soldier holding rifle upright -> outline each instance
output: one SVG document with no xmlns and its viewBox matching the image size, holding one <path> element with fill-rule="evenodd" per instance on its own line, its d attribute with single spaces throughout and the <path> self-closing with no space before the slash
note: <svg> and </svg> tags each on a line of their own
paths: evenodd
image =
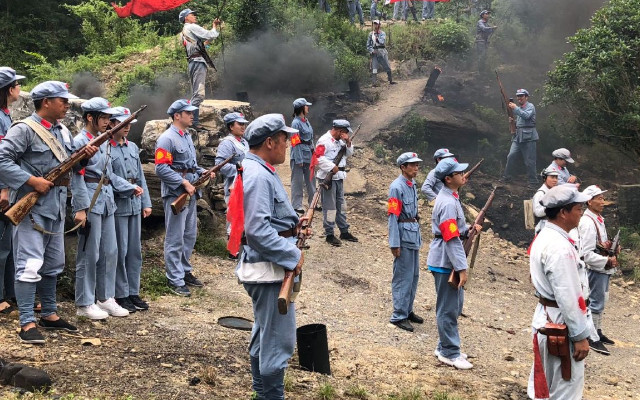
<svg viewBox="0 0 640 400">
<path fill-rule="evenodd" d="M 41 195 L 30 211 L 29 218 L 24 218 L 14 229 L 15 289 L 21 329 L 19 335 L 22 342 L 36 344 L 44 344 L 44 338 L 37 328 L 33 309 L 36 286 L 42 303 L 42 310 L 39 326 L 45 329 L 59 329 L 74 332 L 78 329 L 58 316 L 56 304 L 56 282 L 65 265 L 64 240 L 63 234 L 69 178 L 53 182 L 47 180 L 42 176 L 62 163 L 61 158 L 66 159 L 75 149 L 72 137 L 58 121 L 64 117 L 69 108 L 69 99 L 78 98 L 69 93 L 66 82 L 48 81 L 33 87 L 31 94 L 35 107 L 35 112 L 21 123 L 14 125 L 0 143 L 0 173 L 4 183 L 16 191 L 18 200 L 34 190 Z M 83 150 L 89 158 L 99 150 L 94 146 L 86 146 Z"/>
<path fill-rule="evenodd" d="M 299 275 L 303 262 L 303 255 L 296 245 L 297 229 L 300 221 L 291 203 L 274 166 L 285 162 L 289 135 L 299 131 L 286 126 L 284 118 L 281 114 L 267 114 L 256 119 L 249 124 L 245 133 L 250 149 L 243 162 L 243 192 L 232 191 L 230 204 L 237 204 L 234 197 L 243 193 L 244 223 L 246 243 L 235 273 L 252 299 L 255 320 L 249 347 L 253 387 L 258 399 L 284 399 L 284 375 L 288 360 L 294 352 L 296 327 L 295 318 L 295 309 L 292 305 L 288 313 L 280 314 L 277 307 L 280 289 L 286 270 L 293 270 Z M 230 209 L 229 213 L 238 212 Z"/>
<path fill-rule="evenodd" d="M 536 110 L 534 105 L 528 101 L 529 97 L 529 92 L 524 89 L 518 89 L 516 93 L 518 105 L 511 100 L 507 105 L 513 112 L 516 117 L 516 132 L 512 139 L 512 143 L 508 154 L 504 174 L 500 181 L 509 182 L 512 178 L 513 170 L 515 166 L 515 159 L 521 153 L 525 165 L 530 189 L 535 189 L 538 183 L 536 171 L 536 145 L 539 138 L 536 128 Z"/>
<path fill-rule="evenodd" d="M 172 125 L 157 139 L 155 153 L 155 171 L 161 181 L 161 188 L 165 217 L 166 234 L 164 248 L 165 269 L 169 287 L 174 294 L 187 297 L 191 294 L 187 286 L 202 287 L 203 283 L 192 274 L 192 266 L 189 261 L 195 244 L 197 232 L 197 221 L 196 204 L 199 193 L 192 183 L 208 171 L 198 166 L 196 159 L 196 151 L 191 137 L 186 130 L 193 124 L 194 112 L 198 109 L 187 100 L 181 99 L 172 103 L 166 113 L 172 117 Z M 172 213 L 171 205 L 173 201 L 185 191 L 191 197 L 183 210 L 178 210 L 177 216 Z"/>
<path fill-rule="evenodd" d="M 369 33 L 366 45 L 367 50 L 372 58 L 371 62 L 372 74 L 372 85 L 377 87 L 377 80 L 378 66 L 387 73 L 389 84 L 395 84 L 392 78 L 392 74 L 388 59 L 388 52 L 386 48 L 386 33 L 380 29 L 380 21 L 376 19 L 372 22 L 373 26 L 373 31 Z"/>
<path fill-rule="evenodd" d="M 574 228 L 578 226 L 582 213 L 582 205 L 591 197 L 579 192 L 574 185 L 560 185 L 551 188 L 541 199 L 548 220 L 532 244 L 530 254 L 530 276 L 539 298 L 532 320 L 534 361 L 529 379 L 528 394 L 531 399 L 552 399 L 575 400 L 582 399 L 584 380 L 584 358 L 588 355 L 589 347 L 588 339 L 591 333 L 591 327 L 588 321 L 585 288 L 581 283 L 579 274 L 580 260 L 578 252 L 568 234 Z"/>
</svg>

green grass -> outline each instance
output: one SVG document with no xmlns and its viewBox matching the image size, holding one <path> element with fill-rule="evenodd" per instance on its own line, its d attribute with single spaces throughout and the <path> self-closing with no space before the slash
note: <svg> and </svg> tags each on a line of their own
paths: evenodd
<svg viewBox="0 0 640 400">
<path fill-rule="evenodd" d="M 402 393 L 389 395 L 387 400 L 423 400 L 424 398 L 422 390 L 418 387 L 414 387 L 413 389 L 403 391 Z"/>
<path fill-rule="evenodd" d="M 291 392 L 294 388 L 294 383 L 293 378 L 292 378 L 290 373 L 289 372 L 285 372 L 284 382 L 285 392 Z"/>
<path fill-rule="evenodd" d="M 148 267 L 143 267 L 141 277 L 141 288 L 144 295 L 152 300 L 156 300 L 160 296 L 171 293 L 167 285 L 167 280 L 163 266 L 150 266 Z"/>
<path fill-rule="evenodd" d="M 345 396 L 352 397 L 358 399 L 365 400 L 369 398 L 369 394 L 367 392 L 365 388 L 359 385 L 355 385 L 348 388 L 344 391 Z"/>
<path fill-rule="evenodd" d="M 336 395 L 336 391 L 334 387 L 328 382 L 323 383 L 318 390 L 318 399 L 323 400 L 330 400 L 334 399 Z"/>
<path fill-rule="evenodd" d="M 219 237 L 209 233 L 205 234 L 204 235 L 202 231 L 198 236 L 196 240 L 195 249 L 199 254 L 210 256 L 216 256 L 222 258 L 226 258 L 228 254 L 227 245 L 226 239 Z"/>
<path fill-rule="evenodd" d="M 373 149 L 375 156 L 379 158 L 384 159 L 386 155 L 386 150 L 384 145 L 380 143 L 377 143 L 373 145 Z"/>
<path fill-rule="evenodd" d="M 433 394 L 432 399 L 433 400 L 462 400 L 461 398 L 457 396 L 453 396 L 445 392 L 442 392 L 438 391 Z"/>
</svg>

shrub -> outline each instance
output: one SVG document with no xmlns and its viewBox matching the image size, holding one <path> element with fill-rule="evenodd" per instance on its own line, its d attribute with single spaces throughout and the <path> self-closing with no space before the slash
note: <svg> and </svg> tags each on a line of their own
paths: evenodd
<svg viewBox="0 0 640 400">
<path fill-rule="evenodd" d="M 451 54 L 463 54 L 467 52 L 471 45 L 471 40 L 469 36 L 468 29 L 463 25 L 447 19 L 438 24 L 434 25 L 431 31 L 431 41 L 441 57 L 445 57 Z"/>
</svg>

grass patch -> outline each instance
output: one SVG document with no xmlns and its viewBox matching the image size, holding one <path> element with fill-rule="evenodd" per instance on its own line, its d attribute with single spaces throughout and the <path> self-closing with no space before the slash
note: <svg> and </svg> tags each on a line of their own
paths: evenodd
<svg viewBox="0 0 640 400">
<path fill-rule="evenodd" d="M 142 269 L 141 280 L 141 289 L 145 296 L 152 300 L 157 300 L 158 297 L 171 293 L 167 285 L 167 280 L 164 268 L 155 266 L 151 266 Z"/>
<path fill-rule="evenodd" d="M 393 394 L 388 396 L 388 400 L 423 400 L 424 398 L 421 388 L 416 387 L 410 390 L 406 390 L 399 394 Z"/>
<path fill-rule="evenodd" d="M 318 391 L 318 399 L 323 400 L 331 400 L 335 398 L 336 392 L 335 388 L 328 382 L 324 382 L 320 387 Z"/>
<path fill-rule="evenodd" d="M 374 155 L 379 158 L 384 159 L 385 159 L 386 155 L 386 151 L 385 146 L 381 143 L 377 143 L 373 145 L 373 147 Z"/>
<path fill-rule="evenodd" d="M 633 227 L 621 226 L 620 229 L 620 242 L 623 248 L 630 249 L 636 251 L 640 250 L 640 235 L 638 232 L 640 231 L 640 227 Z"/>
<path fill-rule="evenodd" d="M 358 399 L 365 400 L 369 398 L 369 394 L 367 392 L 365 388 L 359 385 L 355 385 L 348 388 L 344 391 L 345 396 L 352 397 Z"/>
<path fill-rule="evenodd" d="M 214 235 L 210 234 L 202 234 L 202 233 L 197 236 L 195 247 L 194 247 L 197 252 L 203 255 L 212 256 L 216 256 L 222 258 L 226 258 L 228 254 L 227 245 L 226 239 L 218 237 Z"/>
<path fill-rule="evenodd" d="M 293 379 L 290 373 L 287 371 L 286 373 L 285 371 L 284 382 L 284 387 L 286 392 L 290 392 L 293 391 L 294 387 L 294 384 Z"/>
<path fill-rule="evenodd" d="M 432 400 L 462 400 L 461 398 L 457 396 L 453 396 L 445 392 L 442 392 L 438 391 L 433 394 Z"/>
</svg>

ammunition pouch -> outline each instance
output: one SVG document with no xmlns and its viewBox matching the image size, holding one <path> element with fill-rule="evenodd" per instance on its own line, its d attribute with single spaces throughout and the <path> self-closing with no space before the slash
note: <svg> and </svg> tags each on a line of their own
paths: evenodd
<svg viewBox="0 0 640 400">
<path fill-rule="evenodd" d="M 568 329 L 565 324 L 558 324 L 547 322 L 543 328 L 538 329 L 538 332 L 547 336 L 547 349 L 550 355 L 551 355 L 561 358 L 561 371 L 563 380 L 568 381 L 571 379 L 571 365 L 570 342 Z"/>
</svg>

